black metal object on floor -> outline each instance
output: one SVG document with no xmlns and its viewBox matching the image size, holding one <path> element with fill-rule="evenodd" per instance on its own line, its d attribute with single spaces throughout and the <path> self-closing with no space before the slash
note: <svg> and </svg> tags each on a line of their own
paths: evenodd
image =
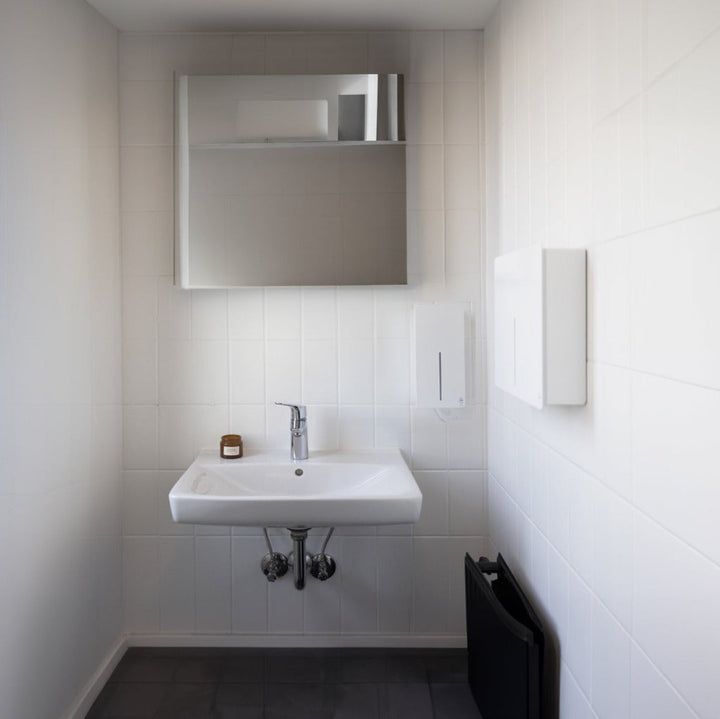
<svg viewBox="0 0 720 719">
<path fill-rule="evenodd" d="M 540 715 L 543 666 L 544 638 L 542 624 L 500 554 L 494 562 L 482 556 L 477 563 L 466 553 L 465 562 L 467 630 L 468 642 L 468 677 L 471 690 L 483 719 L 539 719 Z M 493 574 L 497 577 L 489 583 L 483 574 Z"/>
</svg>

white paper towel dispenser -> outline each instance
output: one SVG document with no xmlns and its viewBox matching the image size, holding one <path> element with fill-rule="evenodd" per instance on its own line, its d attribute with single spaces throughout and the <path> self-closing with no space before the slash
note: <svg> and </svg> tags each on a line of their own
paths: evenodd
<svg viewBox="0 0 720 719">
<path fill-rule="evenodd" d="M 465 335 L 465 305 L 457 303 L 449 304 L 418 304 L 414 309 L 416 402 L 418 407 L 457 408 L 466 406 L 466 358 Z"/>
</svg>

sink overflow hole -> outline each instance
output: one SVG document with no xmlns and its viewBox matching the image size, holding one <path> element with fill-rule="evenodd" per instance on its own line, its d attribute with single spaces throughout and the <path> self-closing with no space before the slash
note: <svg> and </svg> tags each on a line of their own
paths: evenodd
<svg viewBox="0 0 720 719">
<path fill-rule="evenodd" d="M 298 468 L 298 469 L 295 470 L 295 475 L 298 476 L 302 476 L 303 474 L 303 470 Z"/>
</svg>

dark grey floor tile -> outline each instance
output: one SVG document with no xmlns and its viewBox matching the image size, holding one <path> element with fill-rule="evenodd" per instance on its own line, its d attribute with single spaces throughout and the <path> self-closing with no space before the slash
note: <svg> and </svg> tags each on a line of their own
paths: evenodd
<svg viewBox="0 0 720 719">
<path fill-rule="evenodd" d="M 178 659 L 165 656 L 150 656 L 134 654 L 126 654 L 118 665 L 113 674 L 114 681 L 123 682 L 169 682 L 173 680 L 175 672 L 179 664 Z"/>
<path fill-rule="evenodd" d="M 87 713 L 85 719 L 101 719 L 105 708 L 115 689 L 115 684 L 108 682 L 103 688 Z"/>
<path fill-rule="evenodd" d="M 408 653 L 398 654 L 393 654 L 386 656 L 385 667 L 385 682 L 423 683 L 427 681 L 427 673 L 426 664 L 421 653 L 413 654 Z"/>
<path fill-rule="evenodd" d="M 380 719 L 381 697 L 383 688 L 381 684 L 361 684 L 338 684 L 334 686 L 334 693 L 333 702 L 334 708 L 333 719 Z"/>
<path fill-rule="evenodd" d="M 231 655 L 227 657 L 222 661 L 220 681 L 223 683 L 263 683 L 265 674 L 264 667 L 265 659 L 263 654 L 259 653 L 253 656 L 247 655 Z"/>
<path fill-rule="evenodd" d="M 477 719 L 479 715 L 467 685 L 467 657 L 465 649 L 429 650 L 350 648 L 265 650 L 261 649 L 133 648 L 127 652 L 88 715 L 88 719 L 268 719 Z"/>
<path fill-rule="evenodd" d="M 218 658 L 202 657 L 198 658 L 190 657 L 179 661 L 177 668 L 174 675 L 174 681 L 178 683 L 216 683 L 220 681 L 223 667 L 222 661 Z"/>
<path fill-rule="evenodd" d="M 322 650 L 324 655 L 330 659 L 335 660 L 341 658 L 359 658 L 363 659 L 384 658 L 387 654 L 389 650 L 382 648 L 341 647 L 343 648 L 329 648 Z"/>
<path fill-rule="evenodd" d="M 266 684 L 264 701 L 265 719 L 331 719 L 333 715 L 333 693 L 331 687 L 323 684 L 303 683 L 283 683 L 279 684 Z"/>
<path fill-rule="evenodd" d="M 263 707 L 230 707 L 222 709 L 215 708 L 212 715 L 212 719 L 264 719 L 266 715 Z"/>
<path fill-rule="evenodd" d="M 328 681 L 344 684 L 353 683 L 384 683 L 386 674 L 386 665 L 385 656 L 378 654 L 370 654 L 365 656 L 337 656 L 328 662 Z"/>
<path fill-rule="evenodd" d="M 468 684 L 456 683 L 430 685 L 434 714 L 434 719 L 482 719 L 480 712 L 474 700 Z"/>
<path fill-rule="evenodd" d="M 139 658 L 154 658 L 159 657 L 177 659 L 192 656 L 199 656 L 199 652 L 203 652 L 208 651 L 204 648 L 188 647 L 130 647 L 125 654 L 126 657 Z"/>
<path fill-rule="evenodd" d="M 223 659 L 233 652 L 245 650 L 226 647 L 187 647 L 183 648 L 176 648 L 179 657 L 191 659 Z"/>
<path fill-rule="evenodd" d="M 426 656 L 424 660 L 426 665 L 428 680 L 431 683 L 467 683 L 467 654 L 465 650 L 461 650 L 457 652 L 440 654 L 431 654 Z"/>
<path fill-rule="evenodd" d="M 246 707 L 253 706 L 262 707 L 264 698 L 264 689 L 262 684 L 222 684 L 218 685 L 215 697 L 215 707 Z"/>
<path fill-rule="evenodd" d="M 266 655 L 265 678 L 268 683 L 323 683 L 326 679 L 326 671 L 327 663 L 321 652 L 302 653 L 293 652 L 289 653 L 274 653 Z"/>
<path fill-rule="evenodd" d="M 263 718 L 263 708 L 264 690 L 262 684 L 249 684 L 220 684 L 217 688 L 214 707 L 216 719 L 248 719 Z"/>
<path fill-rule="evenodd" d="M 216 688 L 214 684 L 173 684 L 161 702 L 152 719 L 213 719 L 212 711 Z"/>
<path fill-rule="evenodd" d="M 394 683 L 384 685 L 383 719 L 433 719 L 433 707 L 428 683 Z"/>
<path fill-rule="evenodd" d="M 164 683 L 118 683 L 107 685 L 86 717 L 93 719 L 152 719 L 160 706 L 172 685 Z"/>
<path fill-rule="evenodd" d="M 128 647 L 123 658 L 167 656 L 171 654 L 176 654 L 178 648 L 164 647 Z"/>
</svg>

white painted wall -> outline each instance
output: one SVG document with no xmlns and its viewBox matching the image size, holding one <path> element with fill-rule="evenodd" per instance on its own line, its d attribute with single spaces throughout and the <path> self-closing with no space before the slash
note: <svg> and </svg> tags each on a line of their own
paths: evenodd
<svg viewBox="0 0 720 719">
<path fill-rule="evenodd" d="M 720 171 L 720 96 L 716 88 L 720 66 L 720 7 L 719 3 L 626 0 L 553 2 L 503 0 L 486 32 L 488 175 L 488 257 L 529 245 L 588 248 L 588 406 L 534 410 L 495 390 L 489 375 L 489 512 L 492 541 L 513 565 L 540 606 L 561 647 L 560 714 L 563 719 L 717 718 L 720 708 L 720 685 L 717 680 L 720 629 L 715 608 L 720 591 L 720 525 L 717 520 L 720 487 L 717 451 L 720 422 L 720 282 Z"/>
<path fill-rule="evenodd" d="M 441 32 L 328 34 L 122 35 L 120 40 L 122 233 L 124 285 L 124 545 L 126 630 L 133 636 L 215 634 L 240 640 L 239 635 L 377 635 L 461 637 L 464 631 L 462 560 L 465 551 L 482 552 L 486 535 L 483 290 L 480 230 L 481 36 L 478 32 Z M 406 287 L 275 288 L 226 291 L 187 291 L 173 287 L 172 166 L 172 71 L 187 73 L 405 72 L 407 85 L 409 252 L 410 284 Z M 259 531 L 172 524 L 166 493 L 202 446 L 217 446 L 220 435 L 231 430 L 243 434 L 247 450 L 289 447 L 289 414 L 272 402 L 298 399 L 308 405 L 310 449 L 399 446 L 412 466 L 424 494 L 424 513 L 416 527 L 366 528 L 339 531 L 329 546 L 341 569 L 327 584 L 309 581 L 305 592 L 296 591 L 289 577 L 269 586 L 257 567 L 266 548 Z M 474 396 L 462 422 L 444 424 L 433 411 L 411 407 L 410 336 L 412 303 L 438 300 L 466 301 L 473 314 L 472 344 Z M 277 549 L 290 550 L 289 540 L 281 539 Z"/>
<path fill-rule="evenodd" d="M 118 100 L 116 31 L 81 0 L 13 0 L 2 4 L 0 28 L 0 396 L 0 716 L 16 719 L 57 718 L 69 708 L 119 639 L 122 631 L 122 575 L 120 523 L 121 436 L 120 265 L 118 221 Z"/>
</svg>

